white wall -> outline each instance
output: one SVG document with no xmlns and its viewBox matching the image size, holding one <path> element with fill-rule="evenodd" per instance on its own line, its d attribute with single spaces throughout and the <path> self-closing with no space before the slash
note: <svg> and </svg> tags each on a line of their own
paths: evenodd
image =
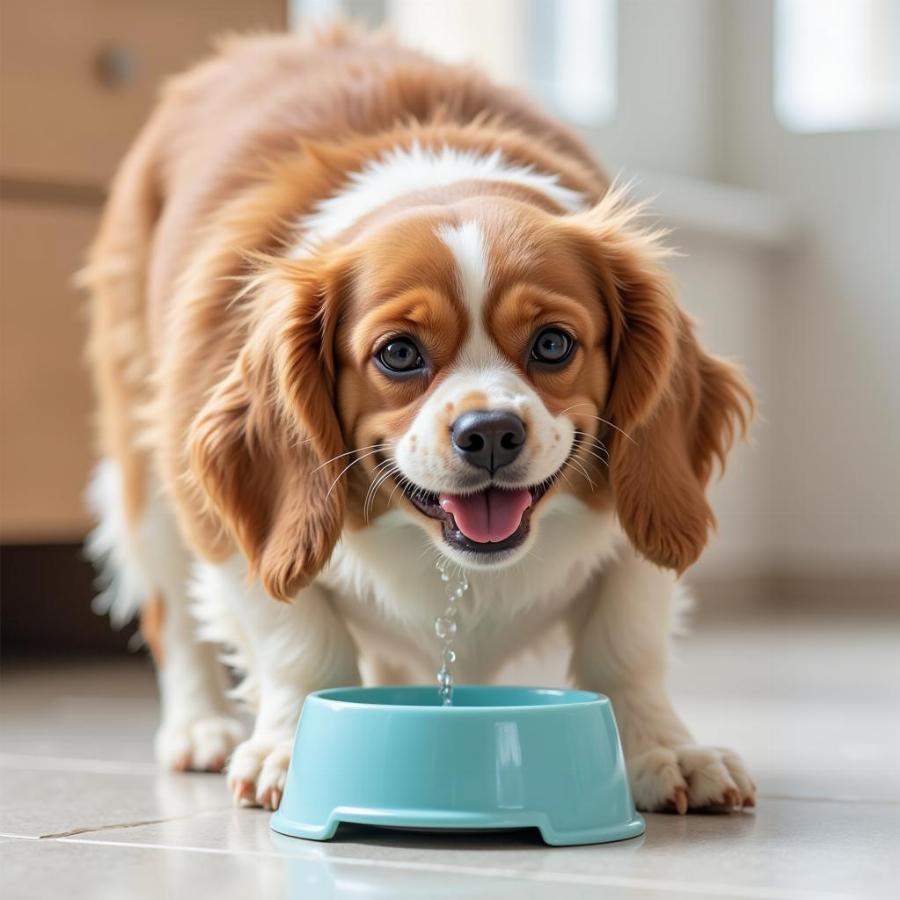
<svg viewBox="0 0 900 900">
<path fill-rule="evenodd" d="M 723 75 L 726 94 L 718 171 L 723 178 L 775 193 L 796 210 L 805 226 L 805 239 L 786 274 L 769 331 L 776 363 L 770 413 L 777 463 L 774 468 L 773 521 L 778 532 L 773 563 L 779 571 L 800 572 L 819 568 L 844 573 L 900 573 L 900 136 L 897 132 L 800 135 L 785 132 L 772 112 L 772 3 L 731 1 L 724 8 L 723 25 L 726 51 Z"/>
<path fill-rule="evenodd" d="M 614 121 L 587 134 L 601 158 L 614 174 L 622 166 L 628 172 L 647 170 L 699 177 L 712 175 L 716 162 L 719 95 L 718 58 L 720 19 L 719 0 L 620 0 L 618 7 L 618 109 Z"/>
</svg>

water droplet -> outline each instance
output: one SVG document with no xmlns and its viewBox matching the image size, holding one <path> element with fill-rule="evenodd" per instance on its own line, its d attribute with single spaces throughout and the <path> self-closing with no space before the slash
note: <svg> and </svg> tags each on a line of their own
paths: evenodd
<svg viewBox="0 0 900 900">
<path fill-rule="evenodd" d="M 439 639 L 444 639 L 451 638 L 456 635 L 457 629 L 457 622 L 452 618 L 445 615 L 436 618 L 434 624 L 435 633 Z"/>
<path fill-rule="evenodd" d="M 436 561 L 435 566 L 440 575 L 441 581 L 447 585 L 446 590 L 448 605 L 442 614 L 435 619 L 434 624 L 435 633 L 442 642 L 442 664 L 437 676 L 440 697 L 443 705 L 452 705 L 453 679 L 450 667 L 456 659 L 456 654 L 452 647 L 452 642 L 457 632 L 457 623 L 458 603 L 464 596 L 469 587 L 469 583 L 465 574 L 458 568 L 451 577 L 450 568 L 451 564 L 448 559 L 441 557 Z"/>
</svg>

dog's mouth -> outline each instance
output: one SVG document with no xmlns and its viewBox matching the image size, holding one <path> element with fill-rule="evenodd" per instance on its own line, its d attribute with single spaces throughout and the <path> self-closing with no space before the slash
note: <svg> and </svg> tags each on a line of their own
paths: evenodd
<svg viewBox="0 0 900 900">
<path fill-rule="evenodd" d="M 555 480 L 551 477 L 545 481 L 529 487 L 509 487 L 492 484 L 478 491 L 464 494 L 440 493 L 429 492 L 408 483 L 402 485 L 403 493 L 412 505 L 425 515 L 441 522 L 444 541 L 451 546 L 463 551 L 485 555 L 496 554 L 515 549 L 525 541 L 529 533 L 531 516 L 535 507 Z"/>
</svg>

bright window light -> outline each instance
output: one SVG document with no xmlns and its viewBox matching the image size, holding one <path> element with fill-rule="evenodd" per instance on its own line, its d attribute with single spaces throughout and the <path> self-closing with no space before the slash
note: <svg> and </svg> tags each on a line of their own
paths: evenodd
<svg viewBox="0 0 900 900">
<path fill-rule="evenodd" d="M 523 40 L 526 4 L 516 0 L 443 0 L 439 2 L 423 2 L 419 0 L 388 0 L 386 7 L 386 20 L 401 41 L 446 62 L 476 64 L 497 80 L 506 83 L 520 82 L 526 67 Z"/>
<path fill-rule="evenodd" d="M 387 0 L 385 17 L 402 41 L 447 61 L 475 63 L 497 81 L 518 86 L 539 98 L 550 110 L 579 125 L 590 127 L 605 124 L 614 116 L 616 104 L 616 0 L 442 0 L 436 3 L 419 0 Z"/>
<path fill-rule="evenodd" d="M 895 0 L 777 0 L 775 22 L 775 107 L 777 115 L 786 128 L 799 132 L 822 132 L 900 127 L 900 3 Z"/>
</svg>

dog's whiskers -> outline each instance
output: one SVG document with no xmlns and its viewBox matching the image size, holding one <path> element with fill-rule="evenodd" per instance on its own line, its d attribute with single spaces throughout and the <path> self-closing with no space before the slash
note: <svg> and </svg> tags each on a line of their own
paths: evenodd
<svg viewBox="0 0 900 900">
<path fill-rule="evenodd" d="M 610 458 L 608 448 L 597 438 L 585 432 L 576 429 L 574 433 L 580 437 L 589 440 L 597 450 L 592 449 L 587 443 L 582 445 L 585 452 L 595 458 L 601 463 L 609 468 Z"/>
<path fill-rule="evenodd" d="M 609 461 L 609 455 L 605 448 L 601 447 L 595 450 L 585 444 L 583 448 L 585 452 L 603 462 L 603 463 L 608 465 Z"/>
<path fill-rule="evenodd" d="M 602 440 L 593 433 L 575 428 L 573 433 L 589 441 L 600 449 L 607 450 L 606 446 Z"/>
<path fill-rule="evenodd" d="M 364 518 L 367 523 L 371 509 L 378 491 L 381 486 L 386 480 L 399 471 L 399 465 L 393 460 L 388 460 L 389 466 L 381 473 L 374 478 L 369 488 L 364 505 Z"/>
<path fill-rule="evenodd" d="M 363 447 L 355 448 L 339 454 L 323 462 L 313 470 L 313 473 L 317 472 L 334 462 L 342 458 L 366 451 L 372 450 L 376 452 L 385 449 L 389 449 L 389 444 L 385 443 L 379 443 Z"/>
<path fill-rule="evenodd" d="M 388 499 L 388 504 L 390 504 L 397 490 L 402 487 L 405 489 L 410 488 L 417 490 L 407 478 L 401 475 L 400 479 L 397 479 L 394 487 Z"/>
<path fill-rule="evenodd" d="M 573 457 L 568 461 L 572 466 L 576 467 L 583 477 L 587 480 L 591 487 L 592 492 L 596 490 L 596 486 L 590 476 L 585 466 L 578 460 Z"/>
<path fill-rule="evenodd" d="M 340 479 L 355 465 L 367 458 L 377 454 L 381 449 L 375 449 L 361 455 L 356 459 L 350 462 L 338 475 L 331 484 L 326 495 L 326 499 L 328 498 Z M 351 451 L 355 453 L 359 451 Z"/>
<path fill-rule="evenodd" d="M 376 499 L 378 491 L 383 483 L 393 474 L 398 470 L 390 470 L 383 474 L 375 485 L 369 500 L 364 509 L 364 520 L 368 523 L 370 515 Z"/>
<path fill-rule="evenodd" d="M 368 487 L 364 501 L 364 513 L 367 519 L 369 503 L 374 500 L 374 494 L 377 489 L 379 476 L 382 470 L 388 469 L 394 464 L 394 460 L 388 458 L 375 466 L 372 473 L 372 478 Z"/>
<path fill-rule="evenodd" d="M 608 426 L 633 443 L 637 443 L 633 437 L 612 422 L 602 417 L 588 413 L 579 415 L 584 415 L 588 418 L 592 418 Z M 563 410 L 559 415 L 564 415 L 571 410 L 581 406 L 593 406 L 588 402 L 580 402 L 572 405 Z"/>
</svg>

